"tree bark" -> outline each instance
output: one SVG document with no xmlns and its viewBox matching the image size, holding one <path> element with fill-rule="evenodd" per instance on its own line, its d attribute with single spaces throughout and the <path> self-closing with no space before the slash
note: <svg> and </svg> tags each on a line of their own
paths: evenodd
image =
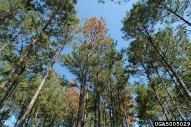
<svg viewBox="0 0 191 127">
<path fill-rule="evenodd" d="M 10 39 L 10 41 L 9 41 L 3 45 L 0 49 L 0 52 L 9 44 L 13 41 L 18 37 L 22 30 L 15 35 L 15 36 Z"/>
<path fill-rule="evenodd" d="M 170 119 L 167 114 L 166 111 L 162 105 L 162 103 L 159 96 L 158 95 L 158 94 L 155 88 L 153 86 L 152 89 L 153 89 L 155 94 L 156 94 L 157 99 L 163 111 L 163 112 L 165 115 L 168 121 L 170 120 Z M 154 83 L 152 82 L 150 77 L 148 73 L 148 71 L 143 63 L 141 61 L 141 64 L 143 67 L 147 76 L 147 77 L 151 83 L 152 84 Z"/>
<path fill-rule="evenodd" d="M 84 125 L 82 117 L 83 116 L 84 108 L 84 100 L 85 92 L 85 88 L 86 78 L 83 83 L 82 82 L 80 92 L 80 96 L 79 100 L 80 98 L 79 103 L 78 113 L 77 120 L 77 127 L 83 127 L 83 123 Z"/>
<path fill-rule="evenodd" d="M 7 79 L 2 82 L 1 83 L 0 88 L 3 89 L 4 89 L 7 84 L 9 83 L 9 79 L 11 79 L 14 75 L 25 59 L 28 55 L 30 51 L 38 40 L 39 40 L 42 35 L 45 31 L 48 26 L 53 18 L 54 18 L 56 13 L 54 13 L 49 19 L 45 25 L 42 29 L 41 31 L 28 47 L 23 55 L 21 55 L 21 56 L 14 67 L 12 69 L 7 76 L 8 79 Z"/>
<path fill-rule="evenodd" d="M 22 127 L 31 110 L 40 92 L 42 88 L 45 83 L 46 80 L 49 75 L 50 71 L 51 71 L 54 64 L 57 58 L 57 57 L 60 53 L 64 47 L 64 46 L 66 43 L 67 42 L 63 43 L 62 44 L 61 46 L 55 54 L 53 58 L 52 59 L 50 67 L 48 68 L 46 73 L 37 90 L 29 104 L 26 110 L 21 119 L 19 125 L 18 123 L 18 127 Z"/>
<path fill-rule="evenodd" d="M 19 82 L 20 81 L 17 80 L 13 81 L 13 82 L 6 92 L 5 95 L 1 98 L 0 103 L 0 110 L 2 108 L 6 101 L 9 97 L 13 91 L 16 87 Z M 19 76 L 24 72 L 27 65 L 30 61 L 31 60 L 28 60 L 25 65 L 24 68 L 23 66 L 18 75 Z"/>
<path fill-rule="evenodd" d="M 33 127 L 37 118 L 40 108 L 40 105 L 39 105 L 35 114 L 34 118 L 33 118 L 31 127 Z"/>
<path fill-rule="evenodd" d="M 181 117 L 181 118 L 184 122 L 184 118 L 179 108 L 177 106 L 176 108 L 176 103 L 171 94 L 167 88 L 167 87 L 160 75 L 158 71 L 154 66 L 152 63 L 152 65 L 159 78 L 165 89 L 168 94 L 176 109 Z"/>
<path fill-rule="evenodd" d="M 168 75 L 169 74 L 171 79 L 175 85 L 178 90 L 185 99 L 186 101 L 187 106 L 188 106 L 189 108 L 190 104 L 187 99 L 187 98 L 183 92 L 179 87 L 177 83 L 177 82 L 174 81 L 173 76 L 169 71 L 167 68 Z"/>
<path fill-rule="evenodd" d="M 98 96 L 97 94 L 98 104 L 98 127 L 101 127 L 101 121 L 100 116 L 101 118 L 100 109 L 100 98 L 99 89 L 98 91 Z"/>
<path fill-rule="evenodd" d="M 96 126 L 97 125 L 97 120 L 96 119 L 97 119 L 97 95 L 95 95 L 95 103 L 94 103 L 94 108 L 96 108 L 94 109 L 94 113 L 96 113 L 94 114 L 95 118 L 94 118 L 94 126 Z M 94 93 L 96 90 L 94 90 Z M 95 89 L 95 88 L 94 88 Z"/>
<path fill-rule="evenodd" d="M 191 26 L 191 23 L 189 22 L 181 16 L 171 9 L 169 8 L 164 4 L 163 5 L 164 9 L 165 9 L 176 16 L 177 17 L 188 25 Z"/>
<path fill-rule="evenodd" d="M 185 91 L 186 92 L 188 97 L 189 97 L 190 100 L 191 98 L 191 93 L 187 87 L 186 85 L 181 78 L 176 72 L 173 68 L 171 64 L 169 62 L 165 56 L 160 50 L 154 43 L 152 38 L 148 32 L 145 26 L 143 24 L 144 29 L 146 33 L 146 34 L 140 30 L 141 33 L 147 38 L 149 42 L 154 48 L 165 63 L 171 71 L 179 83 Z"/>
<path fill-rule="evenodd" d="M 98 107 L 98 127 L 101 127 L 101 121 L 100 116 L 101 118 L 100 111 L 100 89 L 99 82 L 98 71 L 96 75 L 97 81 L 96 80 L 97 92 L 96 90 L 97 95 Z"/>
</svg>

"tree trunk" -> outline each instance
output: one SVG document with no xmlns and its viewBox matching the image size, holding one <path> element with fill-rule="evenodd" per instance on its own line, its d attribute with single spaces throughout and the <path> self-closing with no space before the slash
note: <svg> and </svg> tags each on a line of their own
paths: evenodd
<svg viewBox="0 0 191 127">
<path fill-rule="evenodd" d="M 105 108 L 105 101 L 103 99 L 103 119 L 102 117 L 103 121 L 103 127 L 106 127 L 106 116 L 105 111 L 106 113 Z"/>
<path fill-rule="evenodd" d="M 173 120 L 177 121 L 176 117 L 174 113 L 170 107 L 169 109 L 174 119 L 172 120 L 175 121 Z"/>
<path fill-rule="evenodd" d="M 31 127 L 33 127 L 37 118 L 40 108 L 40 105 L 39 105 L 35 114 L 34 118 L 33 118 Z"/>
<path fill-rule="evenodd" d="M 0 103 L 0 110 L 2 108 L 6 101 L 9 97 L 13 91 L 16 87 L 19 82 L 20 81 L 17 80 L 13 81 L 13 82 L 6 92 L 5 95 L 1 98 Z M 24 72 L 27 65 L 30 61 L 31 60 L 28 60 L 25 65 L 24 68 L 23 66 L 18 75 L 19 76 Z"/>
<path fill-rule="evenodd" d="M 85 106 L 84 119 L 85 123 L 88 116 L 88 110 L 87 112 L 88 104 L 88 97 L 89 99 L 88 92 L 88 85 L 86 88 L 86 93 Z"/>
<path fill-rule="evenodd" d="M 100 116 L 101 118 L 100 109 L 100 100 L 99 89 L 98 92 L 97 96 L 98 102 L 98 127 L 101 127 L 101 121 Z"/>
<path fill-rule="evenodd" d="M 169 120 L 170 122 L 170 119 L 167 114 L 168 114 L 166 110 L 162 105 L 162 103 L 158 94 L 156 90 L 154 91 L 157 97 L 157 101 L 158 100 L 161 107 L 163 111 L 163 113 L 165 116 L 168 122 Z"/>
<path fill-rule="evenodd" d="M 148 32 L 145 26 L 143 26 L 146 33 L 146 36 L 144 32 L 140 31 L 141 32 L 143 33 L 146 38 L 147 38 L 149 42 L 154 48 L 165 63 L 171 71 L 179 83 L 183 88 L 187 94 L 190 100 L 191 98 L 191 93 L 187 87 L 186 85 L 181 78 L 176 72 L 173 68 L 171 64 L 169 62 L 165 56 L 160 50 L 154 43 L 152 38 Z"/>
<path fill-rule="evenodd" d="M 4 89 L 7 84 L 9 83 L 9 79 L 11 79 L 14 75 L 18 69 L 21 65 L 28 55 L 30 51 L 38 40 L 39 40 L 42 35 L 45 31 L 48 26 L 53 18 L 55 17 L 55 12 L 49 19 L 45 25 L 42 29 L 41 31 L 33 41 L 31 44 L 30 42 L 30 44 L 23 55 L 20 56 L 19 61 L 18 60 L 15 66 L 14 66 L 7 76 L 8 79 L 7 79 L 2 82 L 1 83 L 0 88 L 3 89 Z"/>
<path fill-rule="evenodd" d="M 123 125 L 123 119 L 121 113 L 121 104 L 120 97 L 120 93 L 119 86 L 117 90 L 118 92 L 118 103 L 119 113 L 121 124 L 122 127 Z"/>
<path fill-rule="evenodd" d="M 111 105 L 109 105 L 109 109 L 110 121 L 111 127 L 113 127 L 112 117 L 111 112 Z"/>
<path fill-rule="evenodd" d="M 100 116 L 101 118 L 100 111 L 100 92 L 99 79 L 98 74 L 99 74 L 97 71 L 96 76 L 97 80 L 96 78 L 97 81 L 96 82 L 97 89 L 96 94 L 97 92 L 97 96 L 98 108 L 97 106 L 98 114 L 98 127 L 101 127 L 101 121 Z"/>
<path fill-rule="evenodd" d="M 190 102 L 188 102 L 187 98 L 183 92 L 179 87 L 177 83 L 177 82 L 174 81 L 173 76 L 169 71 L 167 68 L 168 75 L 169 74 L 171 79 L 175 85 L 178 90 L 185 99 L 186 103 L 188 107 L 190 106 Z"/>
<path fill-rule="evenodd" d="M 112 90 L 110 93 L 111 105 L 112 117 L 112 119 L 113 127 L 115 127 L 115 120 L 114 117 L 115 119 L 115 114 L 114 110 L 113 106 L 114 107 L 113 99 Z"/>
<path fill-rule="evenodd" d="M 77 127 L 83 127 L 84 122 L 83 121 L 82 116 L 83 118 L 84 106 L 84 100 L 85 92 L 85 88 L 86 78 L 83 83 L 82 85 L 81 83 L 80 96 L 79 100 L 80 98 L 79 103 L 78 113 L 77 120 Z"/>
<path fill-rule="evenodd" d="M 24 114 L 21 119 L 19 125 L 18 123 L 18 127 L 22 127 L 25 121 L 33 106 L 42 88 L 45 83 L 46 80 L 49 75 L 50 72 L 57 58 L 57 57 L 60 53 L 64 47 L 64 46 L 66 43 L 67 42 L 63 43 L 62 44 L 59 50 L 58 51 L 56 50 L 57 51 L 52 59 L 50 67 L 48 68 L 46 73 L 42 81 L 41 82 L 41 83 L 38 88 L 32 99 L 27 108 Z"/>
<path fill-rule="evenodd" d="M 6 101 L 12 93 L 14 89 L 17 85 L 19 82 L 17 80 L 13 82 L 4 95 L 1 99 L 0 102 L 0 109 L 2 109 L 2 108 L 6 102 Z"/>
<path fill-rule="evenodd" d="M 95 95 L 95 103 L 94 103 L 94 107 L 95 109 L 94 109 L 94 112 L 95 114 L 94 115 L 95 115 L 95 118 L 94 118 L 94 126 L 96 127 L 97 124 L 97 120 L 96 119 L 97 119 L 97 95 Z M 97 90 L 94 90 L 94 92 Z M 94 88 L 95 89 L 95 88 Z"/>
<path fill-rule="evenodd" d="M 0 49 L 0 52 L 9 44 L 16 39 L 21 32 L 22 30 L 21 31 L 17 33 L 14 37 L 11 38 L 9 42 L 5 43 Z"/>
<path fill-rule="evenodd" d="M 166 111 L 162 105 L 162 103 L 159 96 L 158 95 L 158 94 L 155 88 L 153 87 L 151 88 L 153 89 L 155 94 L 156 94 L 157 99 L 163 111 L 163 112 L 165 115 L 168 121 L 170 120 L 166 112 Z M 141 61 L 141 64 L 144 69 L 148 79 L 151 83 L 151 85 L 152 83 L 154 87 L 154 85 L 153 82 L 152 82 L 150 77 L 148 73 L 148 71 L 143 63 Z"/>
<path fill-rule="evenodd" d="M 22 127 L 25 121 L 33 106 L 42 88 L 50 72 L 52 68 L 52 66 L 50 66 L 47 71 L 46 74 L 43 79 L 35 94 L 32 99 L 27 108 L 24 114 L 21 119 L 19 125 L 18 123 L 18 127 Z"/>
<path fill-rule="evenodd" d="M 169 8 L 164 4 L 163 3 L 163 7 L 168 11 L 175 15 L 177 17 L 188 25 L 191 26 L 191 23 L 189 22 L 181 16 L 171 9 Z"/>
<path fill-rule="evenodd" d="M 164 87 L 169 96 L 175 107 L 182 119 L 184 122 L 184 118 L 179 108 L 177 106 L 176 108 L 176 103 L 171 94 L 167 88 L 167 87 L 160 75 L 158 71 L 154 66 L 152 63 L 151 63 L 160 80 Z"/>
</svg>

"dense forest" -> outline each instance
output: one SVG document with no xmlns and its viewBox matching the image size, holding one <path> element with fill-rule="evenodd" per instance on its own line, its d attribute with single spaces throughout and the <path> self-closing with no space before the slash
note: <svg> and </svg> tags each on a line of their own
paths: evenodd
<svg viewBox="0 0 191 127">
<path fill-rule="evenodd" d="M 123 27 L 121 29 L 123 35 L 123 39 L 130 42 L 130 46 L 125 46 L 120 50 L 115 49 L 117 44 L 115 40 L 109 36 L 109 32 L 104 17 L 98 17 L 86 18 L 83 22 L 79 19 L 75 8 L 78 0 L 0 0 L 0 108 L 0 127 L 63 127 L 122 127 L 145 126 L 152 127 L 155 121 L 191 121 L 191 35 L 191 4 L 190 0 L 138 0 L 131 8 L 127 9 L 126 14 L 122 20 Z M 54 67 L 55 63 L 65 68 L 76 77 L 68 79 L 63 75 L 58 73 Z M 129 0 L 123 0 L 119 1 L 111 0 L 96 0 L 101 4 L 108 2 L 113 2 L 117 4 L 128 3 Z M 62 53 L 68 45 L 72 47 L 72 53 Z M 131 78 L 139 79 L 133 82 L 128 81 Z"/>
</svg>

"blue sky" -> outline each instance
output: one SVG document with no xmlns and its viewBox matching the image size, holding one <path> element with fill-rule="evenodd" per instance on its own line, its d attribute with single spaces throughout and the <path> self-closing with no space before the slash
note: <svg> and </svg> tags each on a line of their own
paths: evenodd
<svg viewBox="0 0 191 127">
<path fill-rule="evenodd" d="M 108 29 L 109 29 L 108 34 L 110 34 L 113 39 L 118 41 L 118 44 L 117 49 L 121 50 L 121 47 L 125 47 L 128 46 L 128 42 L 123 40 L 122 37 L 122 32 L 119 30 L 123 27 L 122 26 L 121 20 L 125 17 L 125 13 L 127 9 L 128 10 L 132 7 L 132 3 L 135 3 L 136 0 L 132 0 L 129 2 L 123 5 L 119 5 L 114 3 L 109 0 L 106 0 L 105 4 L 98 3 L 97 0 L 79 0 L 77 5 L 76 8 L 77 12 L 78 10 L 78 15 L 79 19 L 82 19 L 94 17 L 100 18 L 102 16 L 104 17 L 106 21 L 106 25 Z"/>
<path fill-rule="evenodd" d="M 131 9 L 133 3 L 134 3 L 138 0 L 132 0 L 127 3 L 122 5 L 116 4 L 110 1 L 111 0 L 106 0 L 105 4 L 99 3 L 98 4 L 97 0 L 78 0 L 77 6 L 76 7 L 78 18 L 82 21 L 84 21 L 86 17 L 87 18 L 95 17 L 100 18 L 101 16 L 105 18 L 105 21 L 107 29 L 109 29 L 107 34 L 111 36 L 114 40 L 118 42 L 117 46 L 117 50 L 121 50 L 122 47 L 127 47 L 129 44 L 129 42 L 122 39 L 123 34 L 122 33 L 120 29 L 121 29 L 123 25 L 122 25 L 121 21 L 125 16 L 126 11 Z M 57 63 L 54 67 L 57 72 L 66 76 L 66 78 L 69 80 L 76 77 L 69 73 L 67 69 L 63 67 L 59 67 L 61 66 Z M 71 46 L 69 46 L 64 49 L 63 53 L 67 53 L 71 52 Z M 133 81 L 132 79 L 129 81 Z"/>
</svg>

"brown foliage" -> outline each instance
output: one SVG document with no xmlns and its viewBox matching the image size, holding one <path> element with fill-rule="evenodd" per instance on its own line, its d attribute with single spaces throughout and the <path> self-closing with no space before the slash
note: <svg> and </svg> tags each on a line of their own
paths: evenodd
<svg viewBox="0 0 191 127">
<path fill-rule="evenodd" d="M 63 98 L 64 102 L 68 103 L 70 107 L 71 108 L 73 109 L 71 110 L 77 111 L 78 110 L 79 98 L 79 90 L 78 90 L 74 87 L 67 87 L 65 90 L 65 96 Z"/>
<path fill-rule="evenodd" d="M 126 91 L 125 88 L 125 87 L 121 88 L 120 89 L 120 96 L 122 100 L 122 102 L 121 109 L 123 113 L 126 117 L 126 121 L 129 125 L 133 125 L 133 124 L 136 119 L 135 117 L 130 114 L 132 114 L 134 109 L 133 110 L 132 104 L 133 106 L 133 100 L 129 99 L 131 98 L 131 94 Z"/>
<path fill-rule="evenodd" d="M 86 19 L 84 26 L 83 35 L 85 36 L 87 41 L 88 41 L 88 46 L 95 46 L 106 43 L 107 42 L 111 40 L 111 39 L 108 35 L 108 37 L 105 36 L 107 32 L 107 29 L 105 24 L 105 20 L 102 16 L 100 19 L 95 18 L 97 17 L 93 17 L 89 19 Z"/>
</svg>

